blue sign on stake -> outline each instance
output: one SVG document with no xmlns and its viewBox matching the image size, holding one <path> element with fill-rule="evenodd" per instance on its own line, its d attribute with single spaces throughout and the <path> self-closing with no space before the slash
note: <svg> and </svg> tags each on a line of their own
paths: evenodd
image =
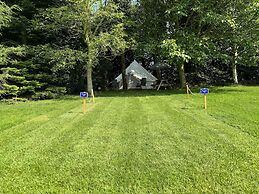
<svg viewBox="0 0 259 194">
<path fill-rule="evenodd" d="M 80 97 L 83 98 L 87 98 L 88 96 L 88 92 L 80 92 Z"/>
<path fill-rule="evenodd" d="M 209 89 L 207 88 L 203 88 L 201 89 L 200 90 L 200 94 L 206 95 L 209 94 Z"/>
</svg>

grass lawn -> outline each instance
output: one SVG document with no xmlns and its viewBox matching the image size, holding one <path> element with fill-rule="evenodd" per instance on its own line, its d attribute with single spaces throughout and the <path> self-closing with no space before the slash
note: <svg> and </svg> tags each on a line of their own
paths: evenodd
<svg viewBox="0 0 259 194">
<path fill-rule="evenodd" d="M 202 109 L 203 98 L 199 93 L 189 98 L 177 91 L 138 91 L 101 93 L 94 106 L 88 104 L 87 113 L 82 115 L 82 100 L 78 97 L 67 97 L 66 99 L 19 103 L 11 105 L 0 103 L 0 193 L 129 193 L 259 193 L 259 87 L 226 87 L 222 88 L 212 88 L 208 98 L 208 111 Z"/>
</svg>

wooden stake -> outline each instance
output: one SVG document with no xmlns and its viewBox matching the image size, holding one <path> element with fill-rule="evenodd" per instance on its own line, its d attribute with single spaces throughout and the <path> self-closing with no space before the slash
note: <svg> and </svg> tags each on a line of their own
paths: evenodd
<svg viewBox="0 0 259 194">
<path fill-rule="evenodd" d="M 83 113 L 86 113 L 86 98 L 83 98 Z"/>
<path fill-rule="evenodd" d="M 208 96 L 204 95 L 204 109 L 207 110 L 207 97 Z"/>
<path fill-rule="evenodd" d="M 162 84 L 163 80 L 162 79 L 157 89 L 158 92 Z"/>
<path fill-rule="evenodd" d="M 186 91 L 188 98 L 189 96 L 189 87 L 186 83 Z"/>
</svg>

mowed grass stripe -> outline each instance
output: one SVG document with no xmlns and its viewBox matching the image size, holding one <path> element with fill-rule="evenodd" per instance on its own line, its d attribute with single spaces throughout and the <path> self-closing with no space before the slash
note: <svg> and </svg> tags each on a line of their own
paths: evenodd
<svg viewBox="0 0 259 194">
<path fill-rule="evenodd" d="M 116 168 L 110 166 L 110 161 L 113 156 L 113 153 L 117 153 L 116 148 L 121 148 L 113 145 L 118 143 L 117 137 L 118 137 L 119 128 L 117 128 L 117 123 L 122 122 L 120 117 L 124 115 L 120 107 L 123 106 L 123 101 L 119 100 L 114 101 L 112 98 L 112 104 L 105 105 L 105 109 L 100 112 L 96 111 L 100 114 L 100 119 L 96 119 L 95 114 L 91 115 L 83 121 L 84 125 L 88 130 L 88 132 L 77 138 L 80 141 L 75 141 L 73 147 L 72 151 L 69 152 L 68 158 L 61 163 L 61 168 L 63 171 L 57 175 L 57 179 L 63 182 L 64 181 L 69 188 L 75 192 L 83 191 L 87 192 L 92 191 L 97 191 L 101 188 L 105 190 L 105 184 L 111 181 L 110 171 L 116 170 Z M 56 185 L 60 192 L 64 192 L 64 188 L 63 185 Z M 93 121 L 94 125 L 87 125 L 89 120 Z M 61 176 L 64 172 L 66 176 Z"/>
<path fill-rule="evenodd" d="M 179 155 L 186 153 L 185 155 L 187 164 L 191 162 L 194 166 L 201 167 L 205 164 L 206 170 L 208 164 L 212 173 L 207 174 L 212 178 L 218 178 L 218 185 L 221 185 L 220 180 L 221 178 L 220 173 L 224 174 L 224 171 L 232 170 L 233 174 L 226 178 L 232 186 L 240 182 L 237 175 L 239 173 L 242 177 L 244 172 L 239 171 L 239 167 L 241 170 L 246 165 L 247 177 L 251 182 L 244 181 L 248 184 L 253 183 L 255 187 L 248 188 L 256 191 L 256 187 L 258 178 L 258 166 L 255 165 L 258 157 L 258 146 L 254 147 L 246 143 L 240 146 L 239 145 L 244 139 L 241 134 L 239 135 L 240 139 L 235 138 L 236 129 L 228 129 L 224 124 L 220 126 L 218 123 L 211 123 L 207 126 L 201 123 L 206 121 L 210 122 L 210 118 L 200 118 L 201 122 L 196 123 L 198 119 L 193 120 L 194 116 L 186 114 L 186 109 L 175 109 L 175 105 L 182 107 L 181 106 L 181 102 L 174 101 L 173 105 L 165 103 L 158 106 L 162 108 L 168 113 L 163 115 L 170 115 L 168 119 L 177 118 L 182 118 L 180 119 L 173 119 L 174 123 L 171 128 L 176 136 L 170 143 L 175 142 L 174 148 L 176 150 L 180 149 L 179 153 L 174 154 L 179 160 Z M 191 188 L 193 183 L 198 182 L 200 187 L 195 187 L 198 189 L 202 189 L 202 183 L 208 182 L 205 176 L 206 180 L 202 181 L 201 180 L 204 175 L 200 177 L 198 175 L 196 182 L 193 176 L 189 184 L 188 184 Z M 227 135 L 226 131 L 226 138 L 229 138 L 232 142 L 225 141 L 225 138 L 221 138 L 222 131 L 221 127 L 227 130 L 232 130 L 232 136 Z M 162 146 L 172 133 L 168 132 L 160 143 Z M 186 163 L 181 162 L 182 167 L 179 167 L 175 169 L 182 169 Z M 166 102 L 165 97 L 162 99 L 157 99 L 158 103 L 160 101 Z M 217 129 L 210 128 L 215 125 L 219 125 Z M 214 130 L 219 130 L 220 134 L 213 133 Z M 202 110 L 201 115 L 206 115 Z M 204 185 L 204 188 L 208 188 L 208 185 Z M 215 183 L 214 179 L 210 184 Z M 169 152 L 174 149 L 168 149 Z M 167 161 L 173 161 L 171 158 Z M 198 169 L 202 171 L 203 167 Z M 187 125 L 182 121 L 186 120 L 186 124 Z M 166 123 L 166 119 L 162 122 Z M 178 129 L 180 133 L 176 133 Z M 234 170 L 236 170 L 237 174 L 236 175 Z M 184 175 L 189 174 L 185 172 Z M 162 121 L 163 118 L 159 117 Z M 200 117 L 197 114 L 196 117 Z M 166 127 L 162 128 L 166 130 Z M 253 154 L 257 152 L 257 155 Z M 212 158 L 209 161 L 208 158 Z M 239 164 L 235 164 L 236 161 Z M 180 180 L 178 176 L 177 180 Z M 154 104 L 154 99 L 152 101 Z M 236 180 L 233 178 L 236 177 Z M 178 127 L 182 125 L 182 127 Z"/>
<path fill-rule="evenodd" d="M 6 134 L 1 134 L 1 137 L 6 143 L 2 145 L 1 150 L 5 151 L 4 148 L 8 149 L 8 146 L 15 150 L 20 151 L 31 149 L 33 151 L 38 151 L 36 148 L 42 149 L 44 144 L 48 145 L 52 140 L 58 139 L 64 130 L 66 134 L 65 129 L 69 129 L 73 127 L 73 123 L 77 122 L 85 116 L 82 112 L 82 107 L 81 103 L 74 103 L 76 104 L 80 104 L 80 106 L 76 105 L 76 108 L 70 109 L 66 112 L 58 112 L 58 114 L 50 118 L 49 115 L 41 115 L 39 119 L 37 117 L 32 119 L 25 125 L 19 126 L 19 128 L 11 128 L 10 132 L 6 131 Z M 88 108 L 88 113 L 93 107 L 93 106 Z M 61 106 L 64 104 L 60 104 Z M 17 147 L 14 146 L 17 145 Z"/>
<path fill-rule="evenodd" d="M 0 112 L 1 117 L 0 128 L 0 133 L 11 128 L 15 127 L 19 128 L 19 126 L 28 124 L 33 121 L 38 122 L 42 120 L 47 117 L 50 118 L 55 117 L 60 114 L 74 107 L 75 107 L 76 101 L 73 99 L 69 100 L 54 100 L 52 101 L 50 100 L 33 102 L 19 103 L 11 105 L 5 104 L 0 104 L 1 107 Z"/>
<path fill-rule="evenodd" d="M 14 191 L 34 193 L 40 192 L 61 193 L 192 193 L 258 193 L 259 168 L 258 161 L 259 157 L 258 138 L 248 134 L 249 128 L 242 121 L 234 123 L 220 119 L 216 115 L 235 118 L 230 109 L 235 110 L 235 103 L 217 104 L 215 99 L 222 94 L 210 94 L 209 99 L 210 106 L 207 112 L 202 109 L 202 97 L 197 95 L 189 98 L 182 94 L 168 95 L 168 91 L 165 95 L 144 95 L 137 97 L 120 97 L 98 98 L 96 106 L 84 115 L 80 114 L 82 107 L 67 110 L 54 119 L 49 120 L 44 127 L 31 133 L 23 135 L 20 144 L 25 152 L 21 152 L 17 142 L 13 145 L 7 145 L 6 155 L 2 155 L 0 159 L 0 171 L 4 176 L 0 178 L 0 192 L 6 193 Z M 239 98 L 242 102 L 239 106 L 246 106 L 246 98 Z M 228 91 L 225 95 L 232 98 L 232 93 Z M 258 113 L 258 109 L 252 109 L 254 114 Z M 55 128 L 53 135 L 50 129 L 43 128 Z M 249 123 L 256 129 L 255 123 Z M 241 113 L 239 117 L 246 117 Z M 59 121 L 65 121 L 62 125 Z M 240 125 L 242 129 L 234 125 Z M 25 139 L 29 140 L 27 145 Z M 9 161 L 13 162 L 8 166 Z M 222 113 L 221 109 L 226 111 Z M 39 137 L 43 137 L 41 141 Z"/>
<path fill-rule="evenodd" d="M 259 150 L 259 139 L 250 135 L 243 131 L 238 128 L 233 127 L 224 122 L 220 120 L 218 120 L 211 116 L 210 111 L 198 110 L 183 109 L 175 108 L 175 105 L 171 105 L 171 106 L 168 104 L 170 107 L 178 111 L 182 118 L 186 117 L 186 121 L 188 121 L 188 126 L 192 128 L 197 129 L 202 133 L 198 135 L 203 135 L 204 133 L 208 134 L 208 137 L 214 138 L 217 137 L 217 141 L 221 140 L 225 142 L 224 143 L 238 146 L 242 149 L 248 154 L 250 154 L 254 152 Z M 181 104 L 181 102 L 176 102 L 177 105 Z M 180 124 L 176 125 L 180 126 Z M 189 135 L 190 131 L 188 131 Z M 254 155 L 251 156 L 255 157 Z M 165 98 L 164 101 L 166 101 Z M 182 127 L 185 128 L 187 127 Z M 195 132 L 197 131 L 196 129 Z"/>
<path fill-rule="evenodd" d="M 232 92 L 231 95 L 225 94 L 213 94 L 210 100 L 213 105 L 210 114 L 218 120 L 219 120 L 248 134 L 257 138 L 259 137 L 259 113 L 258 108 L 259 96 L 259 92 L 255 92 L 251 91 L 251 89 L 255 90 L 255 88 L 247 88 L 244 90 L 248 93 L 243 92 L 240 94 L 236 92 Z"/>
<path fill-rule="evenodd" d="M 72 108 L 78 110 L 79 113 L 79 103 L 66 103 L 66 101 L 57 101 L 54 106 L 50 108 L 50 111 L 48 111 L 44 114 L 38 115 L 34 115 L 28 119 L 28 120 L 11 127 L 0 132 L 0 145 L 4 146 L 9 143 L 13 144 L 15 145 L 17 140 L 18 141 L 27 140 L 26 137 L 27 136 L 38 132 L 43 133 L 47 131 L 51 131 L 56 130 L 57 127 L 61 126 L 66 123 L 61 118 L 60 120 L 60 115 L 65 115 L 68 113 L 65 111 L 70 111 Z M 59 126 L 57 125 L 52 125 L 52 122 L 56 122 L 55 121 L 59 123 Z M 44 127 L 48 129 L 46 130 L 41 130 L 45 128 Z M 58 107 L 55 111 L 54 107 Z M 30 110 L 26 110 L 29 111 L 30 113 Z"/>
<path fill-rule="evenodd" d="M 38 139 L 39 134 L 35 134 L 36 138 L 34 142 L 28 143 L 24 143 L 23 147 L 26 147 L 27 152 L 24 156 L 12 163 L 11 168 L 6 169 L 9 175 L 16 172 L 19 172 L 19 169 L 23 169 L 29 166 L 30 168 L 30 174 L 26 171 L 16 178 L 18 182 L 23 180 L 26 178 L 32 181 L 27 182 L 28 187 L 23 188 L 23 190 L 30 189 L 29 185 L 35 182 L 39 183 L 34 186 L 35 192 L 38 189 L 42 189 L 47 186 L 52 185 L 57 189 L 59 185 L 63 187 L 63 182 L 62 178 L 68 179 L 69 175 L 67 178 L 68 173 L 74 173 L 71 168 L 71 161 L 75 161 L 75 168 L 79 167 L 78 166 L 78 161 L 74 160 L 79 156 L 70 157 L 70 152 L 74 153 L 73 150 L 76 145 L 88 130 L 91 126 L 91 124 L 95 125 L 98 120 L 103 118 L 98 118 L 96 114 L 94 117 L 90 114 L 84 115 L 80 113 L 80 119 L 72 120 L 66 120 L 70 123 L 65 124 L 65 127 L 55 128 L 57 127 L 55 123 L 51 123 L 44 126 L 44 128 L 38 129 L 38 133 L 44 133 L 44 137 L 42 140 Z M 101 113 L 106 109 L 98 109 L 98 103 L 95 107 L 96 112 L 99 112 L 100 117 L 104 114 Z M 70 168 L 66 169 L 62 168 L 62 165 L 64 162 L 69 164 Z M 45 128 L 49 125 L 53 126 L 50 129 Z M 45 130 L 45 132 L 41 132 L 39 131 L 47 129 L 48 135 Z M 84 153 L 90 154 L 85 149 Z M 75 183 L 77 183 L 79 179 L 75 179 Z M 34 136 L 29 139 L 33 140 Z M 10 167 L 8 162 L 6 165 Z M 69 181 L 74 182 L 70 179 L 69 177 Z M 8 176 L 4 177 L 8 179 Z M 56 130 L 52 132 L 51 130 Z"/>
</svg>

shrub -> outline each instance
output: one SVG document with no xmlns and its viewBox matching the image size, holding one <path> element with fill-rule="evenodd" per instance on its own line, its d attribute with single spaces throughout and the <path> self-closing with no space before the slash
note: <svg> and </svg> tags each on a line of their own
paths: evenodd
<svg viewBox="0 0 259 194">
<path fill-rule="evenodd" d="M 62 87 L 51 87 L 47 88 L 45 91 L 41 92 L 38 92 L 34 95 L 32 97 L 33 100 L 37 100 L 52 99 L 58 98 L 64 95 L 65 93 L 66 95 L 66 88 Z"/>
</svg>

